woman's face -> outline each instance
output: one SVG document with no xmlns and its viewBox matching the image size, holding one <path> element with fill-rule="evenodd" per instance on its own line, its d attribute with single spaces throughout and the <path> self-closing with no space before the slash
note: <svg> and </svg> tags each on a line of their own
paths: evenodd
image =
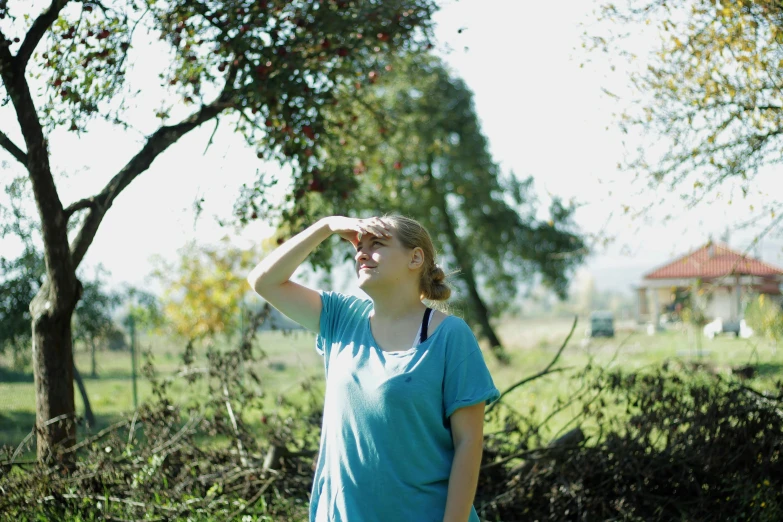
<svg viewBox="0 0 783 522">
<path fill-rule="evenodd" d="M 392 228 L 390 238 L 365 235 L 357 245 L 355 260 L 355 267 L 360 287 L 366 290 L 372 288 L 398 285 L 414 274 L 409 265 L 412 259 L 412 250 L 405 248 L 396 237 L 396 231 Z"/>
</svg>

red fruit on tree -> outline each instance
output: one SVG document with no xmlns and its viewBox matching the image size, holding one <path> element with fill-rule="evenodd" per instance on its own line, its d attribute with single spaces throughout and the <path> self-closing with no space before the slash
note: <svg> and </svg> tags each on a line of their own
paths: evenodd
<svg viewBox="0 0 783 522">
<path fill-rule="evenodd" d="M 309 125 L 303 125 L 302 130 L 303 134 L 310 139 L 314 139 L 315 138 L 315 134 L 311 126 Z"/>
<path fill-rule="evenodd" d="M 389 40 L 390 37 L 389 37 L 388 33 L 387 33 L 382 32 L 377 34 L 377 38 L 381 41 L 385 42 Z"/>
<path fill-rule="evenodd" d="M 399 170 L 402 168 L 402 163 L 400 161 L 396 161 L 394 164 L 394 169 Z"/>
<path fill-rule="evenodd" d="M 108 29 L 103 29 L 103 30 L 99 32 L 96 36 L 97 39 L 105 39 L 109 37 L 111 33 L 110 32 Z"/>
<path fill-rule="evenodd" d="M 250 217 L 254 220 L 258 218 L 258 216 L 256 212 L 253 212 Z"/>
<path fill-rule="evenodd" d="M 342 57 L 344 57 L 348 56 L 349 52 L 347 48 L 343 47 L 340 47 L 337 52 L 338 55 Z"/>
</svg>

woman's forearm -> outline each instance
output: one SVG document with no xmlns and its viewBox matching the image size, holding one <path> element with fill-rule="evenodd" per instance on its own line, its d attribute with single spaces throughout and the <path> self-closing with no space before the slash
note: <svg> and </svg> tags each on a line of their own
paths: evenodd
<svg viewBox="0 0 783 522">
<path fill-rule="evenodd" d="M 329 224 L 329 218 L 323 218 L 282 244 L 261 261 L 250 273 L 246 279 L 257 292 L 264 287 L 279 285 L 288 281 L 295 271 L 318 246 L 332 234 Z"/>
<path fill-rule="evenodd" d="M 443 522 L 467 522 L 470 514 L 476 492 L 483 448 L 483 440 L 479 438 L 475 440 L 464 440 L 460 445 L 456 447 L 449 480 L 446 508 Z"/>
</svg>

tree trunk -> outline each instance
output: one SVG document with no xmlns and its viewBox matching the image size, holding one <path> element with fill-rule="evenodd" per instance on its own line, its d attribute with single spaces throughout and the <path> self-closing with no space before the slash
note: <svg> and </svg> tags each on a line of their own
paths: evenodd
<svg viewBox="0 0 783 522">
<path fill-rule="evenodd" d="M 85 417 L 88 427 L 95 427 L 95 418 L 93 413 L 91 407 L 87 393 L 87 391 L 80 374 L 77 368 L 74 363 L 73 370 L 73 374 L 81 395 L 83 402 L 85 410 Z"/>
<path fill-rule="evenodd" d="M 461 277 L 466 284 L 468 291 L 469 302 L 478 321 L 482 335 L 488 340 L 493 354 L 501 364 L 509 364 L 509 358 L 489 321 L 490 313 L 479 293 L 472 262 L 468 255 L 464 252 L 450 215 L 445 197 L 436 186 L 432 173 L 431 162 L 427 181 L 442 216 L 446 234 L 454 256 L 461 270 Z"/>
<path fill-rule="evenodd" d="M 77 291 L 71 293 L 70 306 L 66 306 L 60 301 L 60 306 L 53 306 L 49 297 L 50 287 L 46 282 L 31 305 L 33 346 L 33 362 L 36 402 L 37 456 L 40 462 L 48 461 L 55 449 L 69 447 L 75 443 L 76 433 L 73 383 L 74 371 L 71 320 L 72 314 L 79 297 L 81 286 L 77 282 Z M 65 295 L 60 294 L 56 299 L 65 299 Z"/>
<path fill-rule="evenodd" d="M 91 357 L 91 378 L 97 378 L 96 359 L 96 345 L 94 337 L 90 337 Z"/>
</svg>

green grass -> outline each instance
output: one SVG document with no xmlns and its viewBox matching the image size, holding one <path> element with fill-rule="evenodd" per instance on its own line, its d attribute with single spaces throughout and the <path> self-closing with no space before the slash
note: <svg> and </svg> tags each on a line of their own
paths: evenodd
<svg viewBox="0 0 783 522">
<path fill-rule="evenodd" d="M 595 366 L 631 370 L 658 366 L 666 360 L 703 364 L 712 371 L 727 376 L 731 375 L 731 368 L 751 364 L 757 366 L 757 376 L 751 381 L 757 389 L 767 389 L 783 377 L 783 351 L 758 338 L 738 339 L 731 336 L 721 336 L 711 340 L 703 339 L 701 356 L 697 351 L 696 340 L 691 330 L 683 325 L 674 325 L 671 329 L 652 336 L 637 330 L 633 324 L 618 325 L 615 339 L 587 340 L 584 335 L 586 321 L 580 320 L 572 338 L 556 365 L 580 369 L 590 362 Z M 512 365 L 502 367 L 485 351 L 485 358 L 498 388 L 502 391 L 525 377 L 536 373 L 546 367 L 555 355 L 567 336 L 573 319 L 509 319 L 498 325 L 498 334 L 512 357 Z M 554 410 L 556 397 L 568 398 L 582 383 L 569 378 L 569 372 L 552 374 L 528 383 L 513 391 L 502 400 L 520 412 L 527 413 L 534 409 L 533 418 L 540 422 Z M 577 402 L 552 418 L 543 433 L 555 437 L 569 421 L 582 410 L 583 402 Z M 607 417 L 617 412 L 606 410 Z M 487 426 L 487 431 L 501 427 Z"/>
<path fill-rule="evenodd" d="M 582 322 L 556 365 L 579 369 L 589 362 L 631 369 L 660 364 L 665 359 L 676 359 L 704 362 L 717 372 L 729 375 L 731 367 L 751 363 L 758 366 L 758 376 L 752 380 L 755 386 L 765 388 L 783 376 L 783 352 L 758 339 L 747 340 L 724 337 L 703 341 L 704 356 L 697 357 L 693 336 L 684 330 L 676 329 L 651 336 L 620 326 L 615 339 L 584 342 L 584 322 Z M 262 379 L 262 389 L 265 393 L 264 410 L 276 409 L 276 397 L 281 394 L 294 401 L 304 401 L 308 396 L 301 383 L 316 380 L 313 392 L 320 401 L 323 397 L 323 360 L 314 350 L 314 336 L 307 332 L 297 332 L 287 335 L 277 332 L 263 332 L 258 337 L 255 349 L 263 349 L 268 356 L 254 367 Z M 505 319 L 498 324 L 497 331 L 512 358 L 512 365 L 500 366 L 486 349 L 485 357 L 496 385 L 502 391 L 522 379 L 543 369 L 557 352 L 571 326 L 571 319 Z M 85 383 L 99 429 L 133 411 L 130 356 L 128 352 L 99 352 L 97 359 L 98 378 L 90 378 L 90 353 L 78 349 L 74 357 Z M 16 445 L 29 433 L 34 423 L 35 410 L 33 377 L 29 372 L 14 372 L 8 369 L 10 361 L 0 358 L 0 444 Z M 541 421 L 554 409 L 556 396 L 568 397 L 581 383 L 568 378 L 567 372 L 543 377 L 514 390 L 504 399 L 505 403 L 524 413 L 535 412 L 533 417 Z M 172 375 L 180 365 L 184 341 L 157 337 L 144 337 L 139 342 L 141 350 L 151 350 L 158 375 Z M 552 417 L 547 433 L 553 437 L 582 407 L 580 402 Z M 202 394 L 205 386 L 193 388 L 178 378 L 172 387 L 172 397 L 184 401 Z M 139 401 L 143 401 L 151 396 L 151 384 L 140 377 L 138 384 Z M 196 350 L 195 366 L 204 365 L 206 349 L 202 346 Z M 260 412 L 249 412 L 247 418 L 251 425 L 259 425 Z M 83 413 L 83 406 L 77 390 L 77 412 Z M 226 348 L 226 341 L 216 343 L 219 348 Z M 500 427 L 487 425 L 487 432 Z"/>
</svg>

